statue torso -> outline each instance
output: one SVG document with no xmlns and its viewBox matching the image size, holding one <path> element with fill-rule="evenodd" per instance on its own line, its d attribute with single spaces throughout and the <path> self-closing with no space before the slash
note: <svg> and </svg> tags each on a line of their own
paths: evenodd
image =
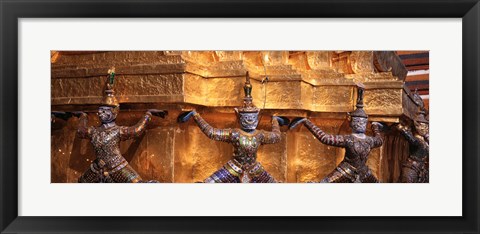
<svg viewBox="0 0 480 234">
<path fill-rule="evenodd" d="M 366 166 L 366 162 L 367 160 L 373 144 L 373 141 L 370 136 L 364 136 L 363 138 L 352 135 L 346 135 L 345 138 L 345 148 L 346 152 L 344 161 L 359 169 Z"/>
<path fill-rule="evenodd" d="M 233 157 L 236 161 L 245 166 L 253 165 L 256 161 L 257 153 L 258 149 L 261 144 L 263 137 L 263 132 L 257 130 L 252 133 L 248 133 L 243 131 L 239 129 L 235 129 L 232 133 L 232 143 L 234 147 L 234 153 Z"/>
<path fill-rule="evenodd" d="M 102 127 L 95 128 L 92 133 L 91 142 L 95 151 L 97 159 L 103 160 L 106 164 L 107 168 L 111 169 L 126 160 L 121 156 L 119 144 L 120 142 L 120 126 L 114 126 L 106 129 Z"/>
</svg>

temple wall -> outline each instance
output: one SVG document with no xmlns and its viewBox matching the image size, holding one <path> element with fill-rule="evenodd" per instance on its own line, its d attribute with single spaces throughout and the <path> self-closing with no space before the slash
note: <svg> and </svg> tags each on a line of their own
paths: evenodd
<svg viewBox="0 0 480 234">
<path fill-rule="evenodd" d="M 178 51 L 153 52 L 149 51 L 112 52 L 52 52 L 52 111 L 84 111 L 89 114 L 89 125 L 98 126 L 99 121 L 95 113 L 101 100 L 106 72 L 110 66 L 116 66 L 115 94 L 121 104 L 121 110 L 117 120 L 118 125 L 134 125 L 148 108 L 169 110 L 169 115 L 164 119 L 155 117 L 144 134 L 139 138 L 121 143 L 121 153 L 144 179 L 170 183 L 189 183 L 201 181 L 217 170 L 232 157 L 233 148 L 230 144 L 209 140 L 192 121 L 179 125 L 175 118 L 184 110 L 196 109 L 206 121 L 216 128 L 234 128 L 239 127 L 233 108 L 241 105 L 245 72 L 249 71 L 252 78 L 254 104 L 262 110 L 258 129 L 271 130 L 270 119 L 273 114 L 286 116 L 290 118 L 301 116 L 308 117 L 325 132 L 332 134 L 348 134 L 349 130 L 346 113 L 354 109 L 356 95 L 355 82 L 362 82 L 366 85 L 365 98 L 366 110 L 370 117 L 368 121 L 380 121 L 391 124 L 411 117 L 415 107 L 403 85 L 404 74 L 402 68 L 391 54 L 371 52 L 367 53 L 349 52 L 334 53 L 330 51 L 294 53 L 280 51 L 272 52 L 206 51 L 202 52 Z M 281 143 L 262 146 L 258 152 L 258 161 L 279 181 L 289 183 L 318 181 L 333 170 L 343 158 L 344 150 L 322 144 L 303 126 L 288 132 L 284 125 Z M 75 137 L 79 119 L 71 118 L 67 120 L 56 119 L 51 132 L 51 177 L 53 183 L 76 182 L 78 178 L 88 167 L 94 158 L 93 148 L 89 142 Z M 397 182 L 402 161 L 408 154 L 408 144 L 396 131 L 389 131 L 385 137 L 385 145 L 371 152 L 368 165 L 381 182 Z M 266 69 L 270 81 L 265 85 L 261 83 Z"/>
<path fill-rule="evenodd" d="M 211 140 L 205 136 L 195 124 L 193 120 L 183 124 L 165 124 L 165 121 L 173 121 L 171 116 L 165 120 L 156 118 L 143 135 L 137 139 L 121 142 L 121 153 L 130 163 L 133 168 L 145 179 L 152 179 L 168 183 L 189 183 L 201 181 L 221 167 L 230 159 L 233 153 L 233 148 L 230 144 Z M 282 139 L 280 143 L 262 146 L 258 152 L 258 160 L 275 179 L 288 183 L 318 181 L 332 171 L 343 158 L 344 150 L 322 144 L 304 127 L 300 127 L 292 131 L 287 131 L 287 127 L 281 127 Z M 51 173 L 53 183 L 76 182 L 78 178 L 89 166 L 91 162 L 95 159 L 93 149 L 88 139 L 79 139 L 76 135 L 76 130 L 78 126 L 78 119 L 72 118 L 67 121 L 58 120 L 53 126 L 51 134 L 52 146 L 51 158 L 52 162 Z M 385 137 L 384 146 L 371 151 L 367 164 L 382 182 L 397 182 L 400 174 L 401 163 L 408 155 L 408 145 L 401 135 L 395 134 L 390 134 Z M 213 126 L 219 128 L 234 128 L 239 127 L 234 114 L 207 113 L 201 115 Z M 314 123 L 326 132 L 333 134 L 347 134 L 341 129 L 346 120 L 315 118 Z M 117 124 L 124 126 L 132 125 L 143 116 L 141 112 L 127 113 L 123 112 L 118 117 Z M 269 116 L 263 116 L 259 129 L 271 130 Z M 99 122 L 95 114 L 89 114 L 89 125 L 98 126 Z"/>
</svg>

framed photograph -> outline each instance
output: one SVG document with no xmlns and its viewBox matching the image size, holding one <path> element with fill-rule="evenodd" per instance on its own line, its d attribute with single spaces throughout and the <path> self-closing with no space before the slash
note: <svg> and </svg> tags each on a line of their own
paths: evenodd
<svg viewBox="0 0 480 234">
<path fill-rule="evenodd" d="M 138 2 L 46 1 L 1 2 L 2 68 L 0 105 L 1 233 L 59 232 L 64 233 L 104 233 L 307 232 L 324 233 L 347 232 L 429 232 L 478 233 L 478 109 L 479 1 L 423 1 L 409 2 L 387 1 L 262 1 L 258 2 L 206 1 L 152 1 Z"/>
</svg>

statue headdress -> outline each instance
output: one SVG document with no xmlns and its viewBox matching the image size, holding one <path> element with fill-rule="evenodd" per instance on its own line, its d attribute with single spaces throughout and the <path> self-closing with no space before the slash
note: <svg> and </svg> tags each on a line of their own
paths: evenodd
<svg viewBox="0 0 480 234">
<path fill-rule="evenodd" d="M 243 99 L 243 106 L 239 108 L 235 108 L 235 110 L 239 113 L 257 113 L 261 110 L 260 109 L 254 106 L 253 103 L 253 99 L 251 95 L 252 90 L 252 86 L 250 82 L 250 79 L 248 71 L 246 73 L 246 81 L 243 88 L 244 90 L 245 97 Z"/>
<path fill-rule="evenodd" d="M 423 100 L 419 94 L 418 92 L 418 88 L 417 90 L 416 88 L 413 94 L 413 100 L 416 105 L 423 109 L 424 108 L 424 104 Z"/>
<path fill-rule="evenodd" d="M 103 97 L 102 102 L 101 104 L 104 106 L 108 106 L 112 107 L 117 108 L 119 107 L 119 103 L 114 94 L 115 93 L 113 89 L 115 76 L 115 69 L 113 66 L 112 68 L 108 70 L 108 74 L 105 88 Z"/>
<path fill-rule="evenodd" d="M 368 118 L 368 116 L 364 110 L 363 107 L 364 107 L 363 100 L 365 87 L 362 83 L 358 83 L 357 86 L 357 96 L 356 109 L 352 112 L 349 113 L 349 116 L 353 117 L 357 117 Z"/>
<path fill-rule="evenodd" d="M 418 106 L 418 110 L 414 119 L 417 122 L 428 123 L 428 120 L 424 117 L 426 116 L 426 112 L 424 102 L 421 96 L 419 95 L 418 90 L 416 88 L 412 95 L 412 99 L 417 106 Z"/>
</svg>

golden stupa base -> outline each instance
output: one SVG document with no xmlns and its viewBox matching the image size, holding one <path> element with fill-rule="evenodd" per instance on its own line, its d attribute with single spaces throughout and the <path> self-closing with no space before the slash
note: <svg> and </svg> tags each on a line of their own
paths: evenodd
<svg viewBox="0 0 480 234">
<path fill-rule="evenodd" d="M 246 70 L 252 78 L 254 104 L 262 109 L 259 129 L 271 130 L 270 119 L 272 114 L 290 117 L 308 117 L 326 132 L 333 134 L 347 134 L 349 130 L 346 113 L 354 109 L 356 93 L 355 82 L 361 82 L 366 86 L 365 97 L 365 109 L 369 116 L 369 121 L 380 121 L 389 124 L 411 119 L 417 108 L 404 84 L 406 70 L 394 52 L 353 51 L 135 51 L 97 52 L 52 51 L 51 103 L 53 111 L 89 111 L 89 124 L 99 125 L 95 112 L 101 102 L 107 70 L 114 65 L 116 72 L 115 94 L 121 105 L 117 125 L 133 125 L 148 108 L 169 110 L 169 115 L 164 119 L 155 118 L 144 135 L 138 139 L 121 143 L 122 154 L 144 179 L 154 179 L 163 182 L 193 182 L 202 181 L 231 158 L 233 148 L 225 143 L 215 142 L 204 136 L 192 121 L 184 124 L 176 124 L 176 117 L 184 110 L 196 109 L 213 126 L 218 128 L 239 127 L 232 107 L 241 106 Z M 289 183 L 318 181 L 335 168 L 342 159 L 344 152 L 340 149 L 321 144 L 304 127 L 291 131 L 282 126 L 283 139 L 280 143 L 261 147 L 257 158 L 277 180 Z M 88 140 L 81 140 L 75 137 L 78 120 L 72 118 L 66 121 L 58 120 L 52 126 L 52 182 L 75 182 L 94 158 L 93 150 Z M 401 163 L 408 154 L 408 143 L 394 131 L 389 132 L 382 147 L 371 152 L 368 165 L 382 182 L 397 182 Z M 269 79 L 267 83 L 262 83 L 266 74 Z"/>
</svg>

